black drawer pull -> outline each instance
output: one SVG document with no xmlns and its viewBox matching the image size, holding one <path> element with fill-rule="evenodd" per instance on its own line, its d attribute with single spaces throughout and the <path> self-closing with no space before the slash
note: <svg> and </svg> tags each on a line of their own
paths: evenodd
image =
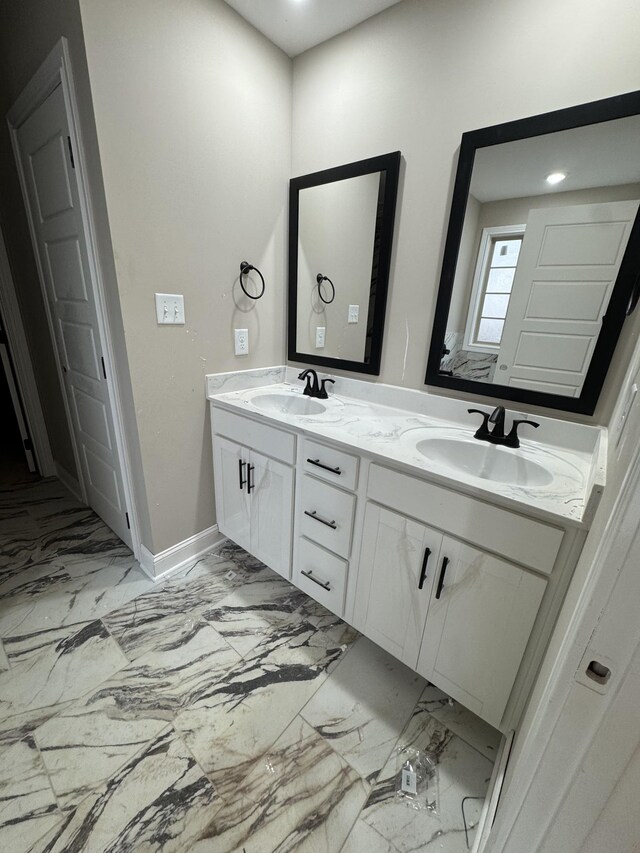
<svg viewBox="0 0 640 853">
<path fill-rule="evenodd" d="M 327 582 L 323 582 L 319 580 L 314 577 L 311 570 L 307 572 L 302 569 L 301 574 L 321 587 L 327 591 L 331 591 L 331 585 Z"/>
<path fill-rule="evenodd" d="M 429 548 L 425 548 L 425 551 L 422 564 L 418 587 L 419 590 L 422 590 L 426 577 L 427 566 L 429 558 L 431 554 L 431 550 Z"/>
<path fill-rule="evenodd" d="M 245 464 L 246 464 L 243 460 L 239 459 L 238 461 L 239 467 L 239 488 L 241 491 L 246 483 L 243 474 L 243 469 Z"/>
<path fill-rule="evenodd" d="M 333 468 L 322 463 L 317 459 L 314 460 L 309 458 L 308 457 L 307 462 L 309 463 L 337 475 L 341 475 L 342 473 L 341 469 L 338 467 Z"/>
<path fill-rule="evenodd" d="M 444 583 L 446 571 L 449 561 L 448 557 L 444 557 L 443 560 L 439 578 L 436 592 L 435 597 L 436 599 L 440 599 Z"/>
<path fill-rule="evenodd" d="M 253 471 L 255 470 L 255 466 L 248 464 L 247 470 L 248 474 L 247 489 L 248 493 L 251 493 L 255 486 L 252 476 Z"/>
<path fill-rule="evenodd" d="M 305 510 L 304 514 L 326 526 L 336 531 L 337 526 L 334 520 L 329 522 L 317 515 L 317 511 L 309 511 Z"/>
</svg>

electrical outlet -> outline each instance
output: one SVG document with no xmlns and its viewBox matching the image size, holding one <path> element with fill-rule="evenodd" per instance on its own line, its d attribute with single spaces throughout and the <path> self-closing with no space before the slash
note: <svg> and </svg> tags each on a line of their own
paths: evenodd
<svg viewBox="0 0 640 853">
<path fill-rule="evenodd" d="M 249 353 L 248 335 L 248 329 L 235 329 L 235 356 L 246 355 Z"/>
<path fill-rule="evenodd" d="M 173 294 L 155 293 L 157 324 L 166 324 L 185 325 L 185 320 L 184 299 L 183 295 Z"/>
<path fill-rule="evenodd" d="M 316 348 L 324 348 L 325 344 L 325 335 L 326 327 L 316 327 Z"/>
<path fill-rule="evenodd" d="M 353 324 L 358 323 L 359 315 L 359 305 L 349 305 L 348 314 L 348 323 Z"/>
</svg>

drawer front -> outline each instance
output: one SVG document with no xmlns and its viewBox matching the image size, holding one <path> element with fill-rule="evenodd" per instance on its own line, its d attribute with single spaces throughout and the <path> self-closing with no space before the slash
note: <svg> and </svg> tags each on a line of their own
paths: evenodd
<svg viewBox="0 0 640 853">
<path fill-rule="evenodd" d="M 322 479 L 352 491 L 356 488 L 358 471 L 358 457 L 326 445 L 312 441 L 304 438 L 303 450 L 304 470 Z"/>
<path fill-rule="evenodd" d="M 212 404 L 211 409 L 212 434 L 222 435 L 238 443 L 243 444 L 268 456 L 291 465 L 295 463 L 295 435 L 263 423 L 238 415 L 231 413 Z"/>
<path fill-rule="evenodd" d="M 348 557 L 350 552 L 355 502 L 355 496 L 340 490 L 305 474 L 301 479 L 298 520 L 300 533 L 341 556 Z"/>
<path fill-rule="evenodd" d="M 367 497 L 377 502 L 490 551 L 502 555 L 513 561 L 547 574 L 551 574 L 564 534 L 563 530 L 544 523 L 492 505 L 483 501 L 377 465 L 371 465 L 369 473 Z"/>
<path fill-rule="evenodd" d="M 341 618 L 344 610 L 344 599 L 348 566 L 347 562 L 301 536 L 298 541 L 296 565 L 294 572 L 294 582 L 302 590 Z"/>
</svg>

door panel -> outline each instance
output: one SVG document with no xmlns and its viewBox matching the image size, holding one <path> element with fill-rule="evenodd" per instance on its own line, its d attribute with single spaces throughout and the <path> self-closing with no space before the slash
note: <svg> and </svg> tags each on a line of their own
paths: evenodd
<svg viewBox="0 0 640 853">
<path fill-rule="evenodd" d="M 293 507 L 293 469 L 283 463 L 266 457 L 252 450 L 250 454 L 251 471 L 250 478 L 252 489 L 249 497 L 251 517 L 251 546 L 248 550 L 273 570 L 287 578 L 291 577 L 291 539 L 293 523 L 292 513 Z"/>
<path fill-rule="evenodd" d="M 214 470 L 217 524 L 220 531 L 247 551 L 251 551 L 251 534 L 249 497 L 246 486 L 247 469 L 249 461 L 249 451 L 236 443 L 215 435 L 213 443 L 214 457 Z"/>
<path fill-rule="evenodd" d="M 127 523 L 121 464 L 115 439 L 114 423 L 107 382 L 102 367 L 102 348 L 78 186 L 70 157 L 68 121 L 62 88 L 58 86 L 19 128 L 17 133 L 20 159 L 27 192 L 27 203 L 32 214 L 36 243 L 53 331 L 81 477 L 89 504 L 126 544 L 132 545 Z"/>
<path fill-rule="evenodd" d="M 535 209 L 530 211 L 513 284 L 498 357 L 497 376 L 502 384 L 569 396 L 579 396 L 593 353 L 638 208 L 638 200 Z"/>
<path fill-rule="evenodd" d="M 416 666 L 432 586 L 442 538 L 440 532 L 370 502 L 366 508 L 356 601 L 356 627 L 389 652 L 412 668 Z M 419 590 L 420 578 L 427 547 L 431 553 L 427 560 L 423 589 Z"/>
<path fill-rule="evenodd" d="M 499 725 L 546 588 L 545 580 L 512 564 L 446 536 L 442 542 L 441 557 L 437 572 L 439 579 L 444 557 L 448 558 L 440 599 L 432 596 L 417 669 L 422 675 L 495 727 Z"/>
</svg>

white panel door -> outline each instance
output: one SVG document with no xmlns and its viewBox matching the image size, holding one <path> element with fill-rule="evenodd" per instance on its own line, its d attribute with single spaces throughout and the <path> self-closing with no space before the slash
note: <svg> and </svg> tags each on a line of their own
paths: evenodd
<svg viewBox="0 0 640 853">
<path fill-rule="evenodd" d="M 370 502 L 366 509 L 355 608 L 355 626 L 380 646 L 412 668 L 416 667 L 432 587 L 443 534 L 424 525 Z"/>
<path fill-rule="evenodd" d="M 450 537 L 444 537 L 417 667 L 418 672 L 495 727 L 499 726 L 546 587 L 546 581 L 536 575 Z"/>
<path fill-rule="evenodd" d="M 579 396 L 590 362 L 638 208 L 639 201 L 635 200 L 531 210 L 529 215 L 513 284 L 498 358 L 496 381 L 506 385 L 574 397 Z"/>
<path fill-rule="evenodd" d="M 247 551 L 251 551 L 251 527 L 249 495 L 247 489 L 250 451 L 238 444 L 218 436 L 214 436 L 213 445 L 217 525 L 220 531 Z"/>
<path fill-rule="evenodd" d="M 248 470 L 248 484 L 251 519 L 251 546 L 247 549 L 266 565 L 286 578 L 291 577 L 291 544 L 293 521 L 293 469 L 281 462 L 271 459 L 252 450 L 250 454 L 250 466 Z"/>
<path fill-rule="evenodd" d="M 60 365 L 63 372 L 63 382 L 81 474 L 89 504 L 123 541 L 131 546 L 131 538 L 127 523 L 121 464 L 115 439 L 114 425 L 104 368 L 103 356 L 76 178 L 72 160 L 68 122 L 62 88 L 60 84 L 18 129 L 17 138 L 31 216 Z"/>
</svg>

